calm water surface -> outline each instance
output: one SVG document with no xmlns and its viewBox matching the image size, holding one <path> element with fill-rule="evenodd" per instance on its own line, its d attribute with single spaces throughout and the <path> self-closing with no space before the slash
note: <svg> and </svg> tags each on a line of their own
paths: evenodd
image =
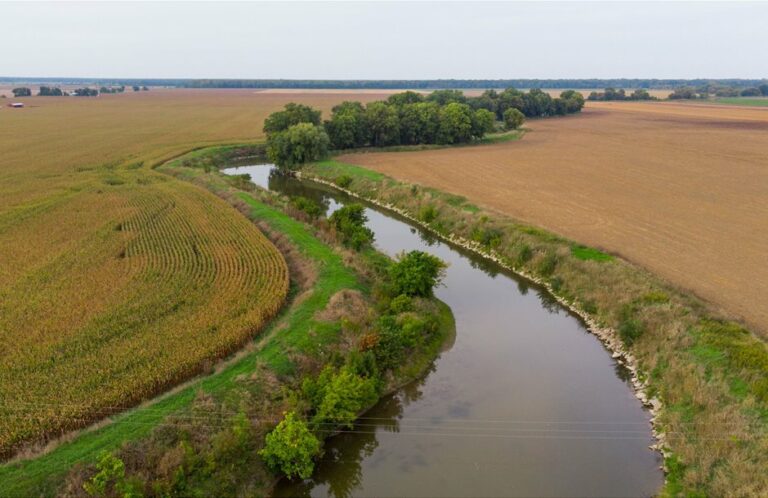
<svg viewBox="0 0 768 498">
<path fill-rule="evenodd" d="M 437 359 L 428 375 L 385 398 L 359 420 L 355 428 L 331 439 L 312 479 L 279 483 L 276 496 L 538 496 L 578 497 L 585 496 L 652 496 L 663 483 L 659 456 L 647 447 L 653 443 L 648 414 L 634 396 L 625 371 L 612 358 L 598 340 L 587 332 L 582 322 L 553 300 L 546 292 L 501 269 L 497 265 L 438 240 L 391 213 L 367 205 L 368 225 L 376 235 L 375 247 L 391 255 L 415 249 L 432 253 L 450 264 L 444 284 L 435 294 L 452 308 L 458 329 L 454 344 Z M 271 165 L 260 165 L 226 169 L 225 174 L 250 174 L 254 184 L 290 195 L 302 195 L 323 203 L 331 212 L 351 200 L 326 186 L 270 174 Z"/>
</svg>

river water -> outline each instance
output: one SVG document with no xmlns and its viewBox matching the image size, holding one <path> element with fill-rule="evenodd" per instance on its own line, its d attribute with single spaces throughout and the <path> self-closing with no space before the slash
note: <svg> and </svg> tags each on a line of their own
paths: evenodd
<svg viewBox="0 0 768 498">
<path fill-rule="evenodd" d="M 331 438 L 311 480 L 281 482 L 276 489 L 276 496 L 546 496 L 569 497 L 596 496 L 652 496 L 663 483 L 660 455 L 648 448 L 652 443 L 650 416 L 633 394 L 627 371 L 619 366 L 595 336 L 589 334 L 581 320 L 557 303 L 546 291 L 461 248 L 439 240 L 391 212 L 366 204 L 366 212 L 378 249 L 390 255 L 416 249 L 432 253 L 449 264 L 444 284 L 435 294 L 452 308 L 458 330 L 453 344 L 436 360 L 429 374 L 385 398 L 359 420 L 354 429 Z M 323 185 L 270 174 L 269 164 L 226 169 L 225 174 L 249 174 L 256 185 L 292 196 L 301 195 L 325 204 L 330 212 L 351 201 L 346 195 Z"/>
</svg>

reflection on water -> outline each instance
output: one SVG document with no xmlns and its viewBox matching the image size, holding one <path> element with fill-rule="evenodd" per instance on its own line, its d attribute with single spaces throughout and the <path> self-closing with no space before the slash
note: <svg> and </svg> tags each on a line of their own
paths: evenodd
<svg viewBox="0 0 768 498">
<path fill-rule="evenodd" d="M 377 249 L 391 255 L 416 248 L 434 254 L 449 263 L 444 285 L 436 290 L 437 296 L 451 307 L 458 327 L 454 343 L 435 361 L 430 374 L 385 398 L 358 421 L 355 427 L 328 440 L 325 453 L 311 479 L 299 482 L 281 481 L 275 492 L 279 496 L 651 496 L 663 482 L 658 455 L 647 448 L 652 442 L 648 417 L 627 384 L 627 373 L 585 329 L 582 323 L 545 291 L 477 255 L 448 244 L 390 212 L 367 205 L 368 226 L 375 232 Z M 351 199 L 327 186 L 269 174 L 269 168 L 256 166 L 225 171 L 232 174 L 249 173 L 256 184 L 292 196 L 301 195 L 323 204 L 331 212 Z"/>
</svg>

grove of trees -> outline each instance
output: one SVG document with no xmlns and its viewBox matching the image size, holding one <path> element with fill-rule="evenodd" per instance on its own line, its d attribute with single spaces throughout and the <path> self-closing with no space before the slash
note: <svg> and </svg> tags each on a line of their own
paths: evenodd
<svg viewBox="0 0 768 498">
<path fill-rule="evenodd" d="M 63 96 L 64 92 L 60 88 L 56 87 L 41 86 L 38 93 L 38 96 Z"/>
<path fill-rule="evenodd" d="M 83 97 L 87 97 L 98 96 L 99 92 L 97 89 L 93 89 L 85 87 L 83 88 L 79 88 L 74 90 L 72 93 L 74 96 Z"/>
<path fill-rule="evenodd" d="M 500 91 L 488 90 L 478 97 L 468 97 L 458 90 L 438 90 L 426 95 L 411 91 L 394 94 L 384 101 L 376 101 L 365 104 L 355 101 L 346 101 L 332 108 L 330 119 L 321 124 L 321 112 L 305 105 L 290 103 L 283 110 L 272 114 L 265 120 L 264 131 L 267 136 L 267 153 L 271 161 L 285 169 L 294 169 L 303 163 L 322 158 L 329 148 L 338 150 L 365 147 L 430 144 L 460 144 L 480 139 L 499 128 L 515 129 L 521 126 L 525 118 L 563 115 L 580 111 L 584 104 L 584 97 L 571 89 L 554 98 L 547 93 L 536 89 L 525 92 L 510 88 Z"/>
<path fill-rule="evenodd" d="M 13 92 L 14 97 L 24 97 L 31 96 L 32 94 L 31 89 L 26 87 L 18 87 L 20 88 L 16 88 L 12 89 L 12 94 Z"/>
</svg>

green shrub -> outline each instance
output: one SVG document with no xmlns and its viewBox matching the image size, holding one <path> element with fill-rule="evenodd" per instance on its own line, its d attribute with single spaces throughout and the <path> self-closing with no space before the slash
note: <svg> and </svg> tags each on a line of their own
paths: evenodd
<svg viewBox="0 0 768 498">
<path fill-rule="evenodd" d="M 516 260 L 517 266 L 521 266 L 528 262 L 533 257 L 533 253 L 529 245 L 523 244 L 520 248 L 518 252 Z"/>
<path fill-rule="evenodd" d="M 315 414 L 311 422 L 322 431 L 328 431 L 337 425 L 351 428 L 357 415 L 375 402 L 378 397 L 376 381 L 372 378 L 365 378 L 357 374 L 348 366 L 342 367 L 337 373 L 333 367 L 327 366 L 316 379 L 309 378 L 304 381 L 303 390 L 315 409 Z"/>
<path fill-rule="evenodd" d="M 347 246 L 358 251 L 372 243 L 374 239 L 374 233 L 364 225 L 368 220 L 364 212 L 364 207 L 356 202 L 343 207 L 332 214 L 329 220 L 341 237 L 343 243 Z"/>
<path fill-rule="evenodd" d="M 392 312 L 397 314 L 409 311 L 411 311 L 413 307 L 413 303 L 412 298 L 404 294 L 400 294 L 391 300 L 390 305 L 390 309 Z"/>
<path fill-rule="evenodd" d="M 503 232 L 495 228 L 485 227 L 483 228 L 475 228 L 472 233 L 472 239 L 484 246 L 490 248 L 494 248 L 499 246 L 502 240 Z"/>
<path fill-rule="evenodd" d="M 259 453 L 269 468 L 276 472 L 281 472 L 290 478 L 297 476 L 303 479 L 309 478 L 314 468 L 313 458 L 320 453 L 320 442 L 309 430 L 306 423 L 297 416 L 295 412 L 288 412 L 275 429 L 266 436 L 266 445 Z"/>
<path fill-rule="evenodd" d="M 315 219 L 319 217 L 324 214 L 324 210 L 319 204 L 312 200 L 301 196 L 297 196 L 291 200 L 291 205 L 298 210 L 308 215 L 310 218 Z"/>
<path fill-rule="evenodd" d="M 337 177 L 336 178 L 334 182 L 337 186 L 338 186 L 342 188 L 346 188 L 350 186 L 353 180 L 352 176 L 346 175 L 341 175 Z"/>
<path fill-rule="evenodd" d="M 124 462 L 119 458 L 108 452 L 102 452 L 96 465 L 97 473 L 83 484 L 83 488 L 89 496 L 99 496 L 97 497 L 118 495 L 124 498 L 140 498 L 142 495 L 140 483 L 134 480 L 126 479 Z"/>
<path fill-rule="evenodd" d="M 437 209 L 431 204 L 427 204 L 422 206 L 421 205 L 418 216 L 419 220 L 425 223 L 430 223 L 437 217 L 438 213 Z"/>
<path fill-rule="evenodd" d="M 537 267 L 537 270 L 539 274 L 546 277 L 552 275 L 556 267 L 558 261 L 557 256 L 554 252 L 548 251 L 539 263 Z"/>
<path fill-rule="evenodd" d="M 420 296 L 432 296 L 433 288 L 441 282 L 444 277 L 447 265 L 438 258 L 422 251 L 412 251 L 406 254 L 400 254 L 397 262 L 390 267 L 389 274 L 391 284 L 395 295 Z"/>
<path fill-rule="evenodd" d="M 644 332 L 644 325 L 635 316 L 635 306 L 630 304 L 622 306 L 619 316 L 619 321 L 618 332 L 621 339 L 627 346 L 631 346 Z"/>
</svg>

